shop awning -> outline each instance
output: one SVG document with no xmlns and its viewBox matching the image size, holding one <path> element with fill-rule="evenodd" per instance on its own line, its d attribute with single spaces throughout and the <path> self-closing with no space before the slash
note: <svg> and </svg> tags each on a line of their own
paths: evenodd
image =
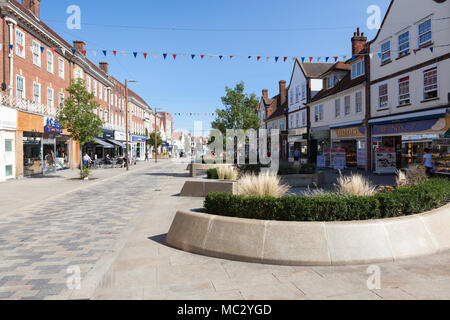
<svg viewBox="0 0 450 320">
<path fill-rule="evenodd" d="M 96 138 L 95 142 L 99 145 L 100 145 L 104 148 L 111 148 L 111 149 L 115 147 L 111 144 L 105 141 L 98 138 Z"/>
<path fill-rule="evenodd" d="M 330 128 L 331 130 L 336 129 L 341 129 L 354 127 L 359 126 L 363 124 L 363 120 L 359 121 L 356 121 L 352 122 L 342 123 L 330 125 Z"/>
<path fill-rule="evenodd" d="M 125 144 L 122 143 L 115 140 L 109 139 L 108 138 L 108 142 L 112 143 L 113 144 L 122 148 L 125 148 Z"/>
</svg>

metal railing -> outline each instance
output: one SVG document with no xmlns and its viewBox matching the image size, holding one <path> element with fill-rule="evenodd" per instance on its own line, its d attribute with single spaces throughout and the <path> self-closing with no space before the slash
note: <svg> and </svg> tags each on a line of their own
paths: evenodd
<svg viewBox="0 0 450 320">
<path fill-rule="evenodd" d="M 27 112 L 46 116 L 55 117 L 59 116 L 59 108 L 47 106 L 36 102 L 20 98 L 13 96 L 2 94 L 0 94 L 0 104 L 5 106 Z"/>
</svg>

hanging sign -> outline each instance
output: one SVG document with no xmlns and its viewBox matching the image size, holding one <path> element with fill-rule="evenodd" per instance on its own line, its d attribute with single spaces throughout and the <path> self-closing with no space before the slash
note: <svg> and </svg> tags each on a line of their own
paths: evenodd
<svg viewBox="0 0 450 320">
<path fill-rule="evenodd" d="M 44 131 L 45 133 L 60 134 L 62 133 L 62 126 L 55 120 L 57 119 L 52 118 L 48 117 L 50 118 L 46 118 L 46 122 L 44 127 Z"/>
</svg>

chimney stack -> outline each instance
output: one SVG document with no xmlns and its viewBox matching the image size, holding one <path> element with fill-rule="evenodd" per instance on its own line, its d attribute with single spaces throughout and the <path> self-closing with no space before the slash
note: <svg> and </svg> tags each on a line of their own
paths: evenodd
<svg viewBox="0 0 450 320">
<path fill-rule="evenodd" d="M 357 32 L 355 32 L 353 37 L 351 38 L 352 46 L 352 55 L 354 56 L 360 54 L 364 49 L 367 42 L 367 37 L 364 36 L 364 33 L 360 33 L 360 28 L 357 28 Z"/>
<path fill-rule="evenodd" d="M 104 71 L 107 75 L 108 73 L 109 64 L 106 62 L 100 62 L 99 65 L 100 69 Z"/>
<path fill-rule="evenodd" d="M 85 47 L 86 47 L 85 42 L 81 41 L 74 41 L 73 43 L 73 47 L 77 50 L 82 53 L 82 52 L 86 50 Z"/>
<path fill-rule="evenodd" d="M 264 99 L 268 99 L 268 89 L 263 89 L 262 91 L 262 95 Z"/>
<path fill-rule="evenodd" d="M 287 97 L 286 81 L 282 79 L 279 83 L 280 102 L 280 105 L 282 105 L 286 102 L 287 98 Z"/>
<path fill-rule="evenodd" d="M 40 4 L 41 0 L 23 0 L 22 3 L 22 4 L 25 8 L 29 10 L 33 13 L 35 17 L 39 19 L 40 17 Z"/>
</svg>

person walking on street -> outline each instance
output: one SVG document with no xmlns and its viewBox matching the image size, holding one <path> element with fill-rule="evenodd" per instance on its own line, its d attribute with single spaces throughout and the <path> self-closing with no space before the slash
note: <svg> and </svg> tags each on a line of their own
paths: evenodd
<svg viewBox="0 0 450 320">
<path fill-rule="evenodd" d="M 90 157 L 86 152 L 83 158 L 83 164 L 85 167 L 89 167 L 88 166 L 91 162 L 92 161 Z"/>
<path fill-rule="evenodd" d="M 145 156 L 145 161 L 148 162 L 149 160 L 149 153 L 150 152 L 146 151 Z"/>
<path fill-rule="evenodd" d="M 423 151 L 425 151 L 425 155 L 423 157 L 423 163 L 421 163 L 425 166 L 427 175 L 430 176 L 432 172 L 433 167 L 431 150 L 427 148 Z"/>
<path fill-rule="evenodd" d="M 299 161 L 300 157 L 301 154 L 299 149 L 297 148 L 294 152 L 294 161 L 297 162 Z"/>
</svg>

